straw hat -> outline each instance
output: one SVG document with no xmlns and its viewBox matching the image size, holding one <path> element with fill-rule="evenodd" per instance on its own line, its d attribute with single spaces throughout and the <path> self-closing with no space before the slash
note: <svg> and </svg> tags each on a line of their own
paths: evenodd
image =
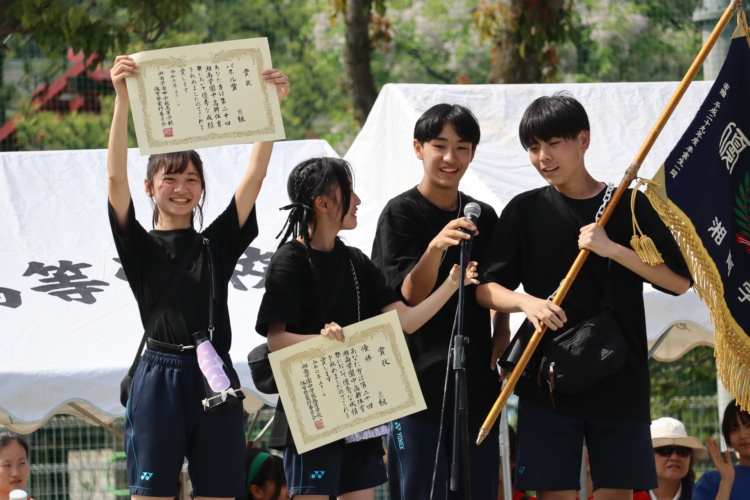
<svg viewBox="0 0 750 500">
<path fill-rule="evenodd" d="M 697 438 L 688 436 L 684 424 L 678 420 L 670 417 L 662 417 L 652 422 L 650 429 L 651 429 L 652 443 L 654 448 L 672 445 L 687 447 L 692 449 L 692 453 L 693 463 L 704 462 L 709 458 L 706 450 Z"/>
</svg>

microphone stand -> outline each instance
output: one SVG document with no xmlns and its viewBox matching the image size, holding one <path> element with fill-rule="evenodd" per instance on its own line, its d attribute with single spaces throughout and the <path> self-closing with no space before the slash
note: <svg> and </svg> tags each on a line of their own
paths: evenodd
<svg viewBox="0 0 750 500">
<path fill-rule="evenodd" d="M 450 471 L 450 491 L 458 491 L 460 477 L 463 481 L 463 500 L 471 500 L 471 488 L 469 460 L 468 409 L 468 392 L 466 380 L 464 348 L 470 341 L 463 335 L 464 315 L 465 289 L 464 283 L 467 265 L 471 254 L 471 246 L 473 238 L 466 240 L 462 240 L 460 246 L 460 277 L 459 284 L 456 329 L 453 342 L 452 361 L 452 367 L 454 375 L 454 407 L 452 455 Z"/>
</svg>

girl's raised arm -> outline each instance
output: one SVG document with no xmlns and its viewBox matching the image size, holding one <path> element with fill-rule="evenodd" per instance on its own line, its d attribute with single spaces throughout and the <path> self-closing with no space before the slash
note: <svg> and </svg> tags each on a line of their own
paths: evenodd
<svg viewBox="0 0 750 500">
<path fill-rule="evenodd" d="M 235 199 L 240 227 L 244 226 L 255 203 L 263 181 L 265 177 L 273 146 L 272 141 L 254 143 L 252 149 L 248 167 L 235 192 Z M 263 71 L 262 75 L 266 82 L 275 84 L 280 103 L 290 92 L 289 78 L 281 71 L 273 69 Z"/>
<path fill-rule="evenodd" d="M 410 334 L 419 329 L 441 309 L 459 287 L 459 267 L 457 263 L 451 270 L 449 275 L 442 285 L 416 306 L 410 307 L 400 300 L 384 307 L 381 312 L 386 312 L 396 309 L 402 329 L 405 333 Z M 467 266 L 464 281 L 465 286 L 479 284 L 477 277 L 477 262 L 471 261 Z"/>
<path fill-rule="evenodd" d="M 128 210 L 131 196 L 128 183 L 127 170 L 128 114 L 129 98 L 125 79 L 134 76 L 137 72 L 137 67 L 134 61 L 128 56 L 116 56 L 114 67 L 110 71 L 112 82 L 116 93 L 114 109 L 109 139 L 107 159 L 108 179 L 108 199 L 114 210 L 119 229 L 125 229 Z"/>
</svg>

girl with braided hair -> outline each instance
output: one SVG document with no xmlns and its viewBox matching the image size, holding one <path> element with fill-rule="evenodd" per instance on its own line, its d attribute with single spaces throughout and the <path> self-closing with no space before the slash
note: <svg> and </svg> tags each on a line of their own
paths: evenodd
<svg viewBox="0 0 750 500">
<path fill-rule="evenodd" d="M 335 341 L 344 341 L 342 325 L 348 325 L 396 309 L 403 331 L 413 333 L 441 308 L 459 286 L 459 265 L 455 266 L 444 283 L 419 305 L 411 308 L 398 299 L 379 269 L 358 249 L 345 245 L 338 236 L 339 231 L 357 227 L 357 207 L 361 201 L 353 190 L 351 166 L 344 160 L 324 157 L 307 160 L 294 168 L 289 177 L 287 187 L 291 204 L 282 208 L 290 211 L 287 221 L 279 234 L 284 236 L 267 269 L 264 295 L 259 311 L 255 330 L 266 338 L 271 352 L 320 335 Z M 381 435 L 388 431 L 385 425 L 301 454 L 295 448 L 282 405 L 280 400 L 277 406 L 269 444 L 284 451 L 284 466 L 291 497 L 326 500 L 331 496 L 346 500 L 373 500 L 375 486 L 386 482 Z M 465 284 L 477 284 L 476 261 L 467 266 Z M 322 476 L 313 471 L 326 471 Z"/>
</svg>

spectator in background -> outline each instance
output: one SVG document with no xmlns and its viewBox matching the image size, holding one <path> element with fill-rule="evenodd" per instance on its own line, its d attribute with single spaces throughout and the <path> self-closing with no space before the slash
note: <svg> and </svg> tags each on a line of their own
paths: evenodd
<svg viewBox="0 0 750 500">
<path fill-rule="evenodd" d="M 729 450 L 722 457 L 717 444 L 713 439 L 707 439 L 707 448 L 718 471 L 711 471 L 704 473 L 695 485 L 693 493 L 693 500 L 745 500 L 750 498 L 750 412 L 742 410 L 737 404 L 736 400 L 732 400 L 725 410 L 722 422 L 722 433 L 727 444 L 734 449 L 739 457 L 739 464 L 733 466 Z"/>
<path fill-rule="evenodd" d="M 7 430 L 2 430 L 0 433 L 0 500 L 8 500 L 10 492 L 17 489 L 25 490 L 29 475 L 29 462 L 28 457 L 29 451 L 29 447 L 25 439 L 17 433 Z"/>
<path fill-rule="evenodd" d="M 657 474 L 658 487 L 649 491 L 638 492 L 633 495 L 634 500 L 691 500 L 695 474 L 693 470 L 693 464 L 706 461 L 708 457 L 706 450 L 697 438 L 688 436 L 685 427 L 681 421 L 668 417 L 663 417 L 651 422 L 651 434 Z"/>
<path fill-rule="evenodd" d="M 254 448 L 251 440 L 247 445 L 245 457 L 245 464 L 247 472 L 247 495 L 237 500 L 286 500 L 290 498 L 287 484 L 284 472 L 283 461 L 281 457 L 273 455 L 267 450 L 262 448 Z"/>
</svg>

